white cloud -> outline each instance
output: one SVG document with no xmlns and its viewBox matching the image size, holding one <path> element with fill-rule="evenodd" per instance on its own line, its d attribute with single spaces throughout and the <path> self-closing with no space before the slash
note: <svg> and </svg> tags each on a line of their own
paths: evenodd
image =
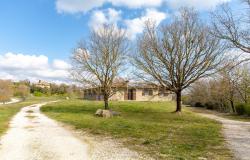
<svg viewBox="0 0 250 160">
<path fill-rule="evenodd" d="M 53 61 L 53 67 L 56 69 L 66 70 L 70 68 L 70 65 L 64 61 L 62 60 L 57 59 Z"/>
<path fill-rule="evenodd" d="M 161 5 L 163 1 L 164 0 L 108 0 L 115 6 L 126 6 L 130 8 L 135 8 L 150 7 L 157 7 Z"/>
<path fill-rule="evenodd" d="M 103 6 L 103 4 L 107 3 L 111 3 L 114 6 L 123 6 L 131 8 L 153 7 L 157 7 L 161 5 L 163 1 L 164 0 L 90 0 L 56 0 L 56 8 L 59 13 L 68 13 L 72 14 L 79 13 L 85 13 L 95 8 L 97 8 Z"/>
<path fill-rule="evenodd" d="M 144 28 L 145 22 L 145 21 L 150 20 L 154 21 L 158 26 L 163 20 L 167 18 L 168 15 L 155 9 L 146 9 L 144 13 L 143 13 L 141 17 L 137 17 L 133 19 L 122 19 L 121 13 L 122 13 L 120 10 L 118 11 L 114 9 L 110 8 L 107 9 L 103 10 L 97 10 L 93 11 L 90 19 L 89 26 L 90 28 L 95 30 L 99 30 L 102 25 L 105 24 L 114 24 L 116 27 L 118 23 L 122 24 L 125 28 L 123 28 L 126 32 L 129 39 L 133 39 L 137 36 L 135 35 L 142 33 Z"/>
<path fill-rule="evenodd" d="M 48 59 L 47 57 L 42 55 L 38 56 L 30 55 L 16 54 L 10 53 L 6 53 L 6 54 L 2 56 L 0 54 L 0 67 L 1 69 L 10 68 L 10 67 L 13 69 L 25 69 L 29 67 L 31 68 L 38 69 L 43 69 L 48 67 Z"/>
<path fill-rule="evenodd" d="M 19 80 L 28 79 L 32 81 L 36 81 L 40 79 L 49 81 L 60 82 L 67 82 L 69 74 L 68 75 L 68 70 L 71 66 L 69 64 L 62 60 L 57 59 L 55 60 L 51 63 L 49 63 L 48 57 L 47 57 L 43 55 L 36 56 L 38 55 L 29 55 L 21 54 L 9 53 L 5 53 L 7 54 L 0 55 L 0 78 L 2 79 L 6 79 Z"/>
<path fill-rule="evenodd" d="M 94 29 L 98 29 L 100 27 L 104 24 L 112 24 L 116 25 L 119 20 L 121 20 L 121 13 L 122 13 L 119 9 L 119 11 L 112 8 L 107 8 L 109 9 L 101 10 L 97 10 L 93 11 L 89 24 L 90 28 Z"/>
<path fill-rule="evenodd" d="M 206 1 L 202 0 L 166 0 L 167 4 L 172 8 L 177 9 L 181 7 L 193 7 L 200 10 L 207 10 L 212 9 L 218 5 L 224 3 L 232 1 L 230 0 L 204 0 Z"/>
<path fill-rule="evenodd" d="M 213 8 L 217 5 L 225 2 L 229 2 L 232 0 L 180 0 L 56 0 L 56 8 L 59 13 L 67 13 L 72 14 L 81 13 L 85 13 L 95 8 L 98 8 L 103 6 L 104 4 L 109 3 L 114 6 L 117 7 L 125 7 L 133 9 L 138 8 L 156 8 L 161 6 L 167 4 L 170 8 L 177 9 L 181 7 L 195 7 L 193 8 L 204 10 L 208 10 Z"/>
<path fill-rule="evenodd" d="M 84 13 L 92 9 L 97 7 L 102 6 L 105 1 L 105 0 L 73 0 L 56 0 L 56 8 L 58 13 L 68 13 L 72 14 L 79 13 L 83 12 Z"/>
<path fill-rule="evenodd" d="M 128 38 L 129 36 L 132 40 L 133 39 L 137 36 L 135 35 L 142 33 L 144 28 L 145 22 L 145 21 L 150 20 L 156 23 L 156 25 L 159 25 L 163 20 L 167 18 L 168 15 L 166 13 L 157 11 L 156 9 L 147 9 L 144 15 L 140 17 L 128 20 L 125 20 L 125 25 L 126 23 Z"/>
<path fill-rule="evenodd" d="M 129 39 L 133 39 L 137 36 L 135 35 L 142 33 L 143 29 L 144 29 L 145 21 L 150 20 L 154 21 L 158 26 L 168 15 L 155 9 L 146 9 L 142 16 L 132 19 L 122 19 L 121 12 L 111 8 L 107 8 L 109 9 L 101 10 L 97 10 L 93 11 L 90 19 L 89 26 L 90 28 L 95 30 L 99 30 L 102 25 L 105 24 L 114 24 L 116 27 L 118 23 L 122 24 L 125 28 L 123 28 L 126 32 Z"/>
</svg>

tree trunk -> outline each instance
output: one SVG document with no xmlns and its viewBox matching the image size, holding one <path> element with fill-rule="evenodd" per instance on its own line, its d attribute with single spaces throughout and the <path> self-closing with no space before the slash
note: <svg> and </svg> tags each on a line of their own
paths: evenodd
<svg viewBox="0 0 250 160">
<path fill-rule="evenodd" d="M 181 104 L 181 90 L 178 90 L 176 93 L 176 111 L 174 112 L 181 112 L 182 107 Z"/>
<path fill-rule="evenodd" d="M 235 113 L 234 101 L 233 103 L 232 99 L 230 102 L 233 113 Z"/>
<path fill-rule="evenodd" d="M 108 98 L 108 97 L 105 93 L 104 95 L 104 106 L 105 110 L 108 110 L 109 109 Z"/>
<path fill-rule="evenodd" d="M 244 99 L 246 100 L 244 100 L 246 105 L 248 102 L 247 98 L 247 94 L 245 93 Z"/>
</svg>

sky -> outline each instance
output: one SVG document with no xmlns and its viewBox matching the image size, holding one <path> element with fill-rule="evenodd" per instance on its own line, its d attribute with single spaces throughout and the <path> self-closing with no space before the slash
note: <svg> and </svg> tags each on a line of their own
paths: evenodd
<svg viewBox="0 0 250 160">
<path fill-rule="evenodd" d="M 237 0 L 0 0 L 0 79 L 6 79 L 19 80 L 28 79 L 32 81 L 36 81 L 40 79 L 58 83 L 63 82 L 70 82 L 68 72 L 70 68 L 70 56 L 78 41 L 88 38 L 89 31 L 97 28 L 104 23 L 120 24 L 126 31 L 129 40 L 134 41 L 139 34 L 142 33 L 144 21 L 149 19 L 153 20 L 159 25 L 170 20 L 180 7 L 192 7 L 198 11 L 205 20 L 208 19 L 209 12 L 215 9 L 216 6 L 222 3 L 229 3 L 230 6 L 234 7 L 238 4 Z"/>
</svg>

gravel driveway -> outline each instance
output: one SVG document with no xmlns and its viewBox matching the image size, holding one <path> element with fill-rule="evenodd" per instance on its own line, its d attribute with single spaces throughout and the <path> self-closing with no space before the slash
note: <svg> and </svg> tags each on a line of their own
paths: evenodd
<svg viewBox="0 0 250 160">
<path fill-rule="evenodd" d="M 201 115 L 205 117 L 213 119 L 218 121 L 222 123 L 223 125 L 223 132 L 229 147 L 233 152 L 237 160 L 250 160 L 250 122 L 245 122 L 233 120 L 231 120 L 224 118 L 212 114 L 202 113 L 198 113 Z"/>
<path fill-rule="evenodd" d="M 11 122 L 9 131 L 1 138 L 0 155 L 0 160 L 72 160 L 82 160 L 88 158 L 87 145 L 73 136 L 69 131 L 60 126 L 54 121 L 48 118 L 40 113 L 39 109 L 42 104 L 37 105 L 25 107 L 15 116 Z"/>
<path fill-rule="evenodd" d="M 81 132 L 72 130 L 55 121 L 40 113 L 40 107 L 46 103 L 42 103 L 44 104 L 39 104 L 25 107 L 13 118 L 10 124 L 10 128 L 5 135 L 1 137 L 0 144 L 0 160 L 88 160 L 86 159 L 95 160 L 133 160 L 146 159 L 148 160 L 152 158 L 143 156 L 134 151 L 130 150 L 125 147 L 120 143 L 116 141 L 111 138 L 99 138 L 92 135 L 84 134 Z"/>
</svg>

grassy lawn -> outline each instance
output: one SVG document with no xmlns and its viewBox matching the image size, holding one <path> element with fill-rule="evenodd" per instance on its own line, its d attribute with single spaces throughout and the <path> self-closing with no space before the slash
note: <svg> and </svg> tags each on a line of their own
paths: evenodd
<svg viewBox="0 0 250 160">
<path fill-rule="evenodd" d="M 241 121 L 246 122 L 250 122 L 250 117 L 245 115 L 240 115 L 229 113 L 223 113 L 213 110 L 209 110 L 204 108 L 194 107 L 187 107 L 188 110 L 199 113 L 205 113 L 212 114 L 225 118 L 233 120 Z"/>
<path fill-rule="evenodd" d="M 250 117 L 248 116 L 240 115 L 232 114 L 228 114 L 226 115 L 222 115 L 222 117 L 229 119 L 240 121 L 246 122 L 250 122 Z"/>
<path fill-rule="evenodd" d="M 9 121 L 11 120 L 11 119 L 22 107 L 30 105 L 37 103 L 38 103 L 55 99 L 56 98 L 42 97 L 31 97 L 33 98 L 29 98 L 25 101 L 13 104 L 0 105 L 0 135 L 2 135 L 8 128 Z"/>
<path fill-rule="evenodd" d="M 45 105 L 42 109 L 48 116 L 62 122 L 75 126 L 76 129 L 83 129 L 93 134 L 109 136 L 120 139 L 130 148 L 148 154 L 157 159 L 197 159 L 201 157 L 220 160 L 227 159 L 232 159 L 230 151 L 224 146 L 224 139 L 221 134 L 221 125 L 216 122 L 199 116 L 185 109 L 181 115 L 171 113 L 174 109 L 174 102 L 111 102 L 110 105 L 113 110 L 121 112 L 122 116 L 108 119 L 92 116 L 98 108 L 102 108 L 103 104 L 102 102 L 71 100 Z"/>
</svg>

